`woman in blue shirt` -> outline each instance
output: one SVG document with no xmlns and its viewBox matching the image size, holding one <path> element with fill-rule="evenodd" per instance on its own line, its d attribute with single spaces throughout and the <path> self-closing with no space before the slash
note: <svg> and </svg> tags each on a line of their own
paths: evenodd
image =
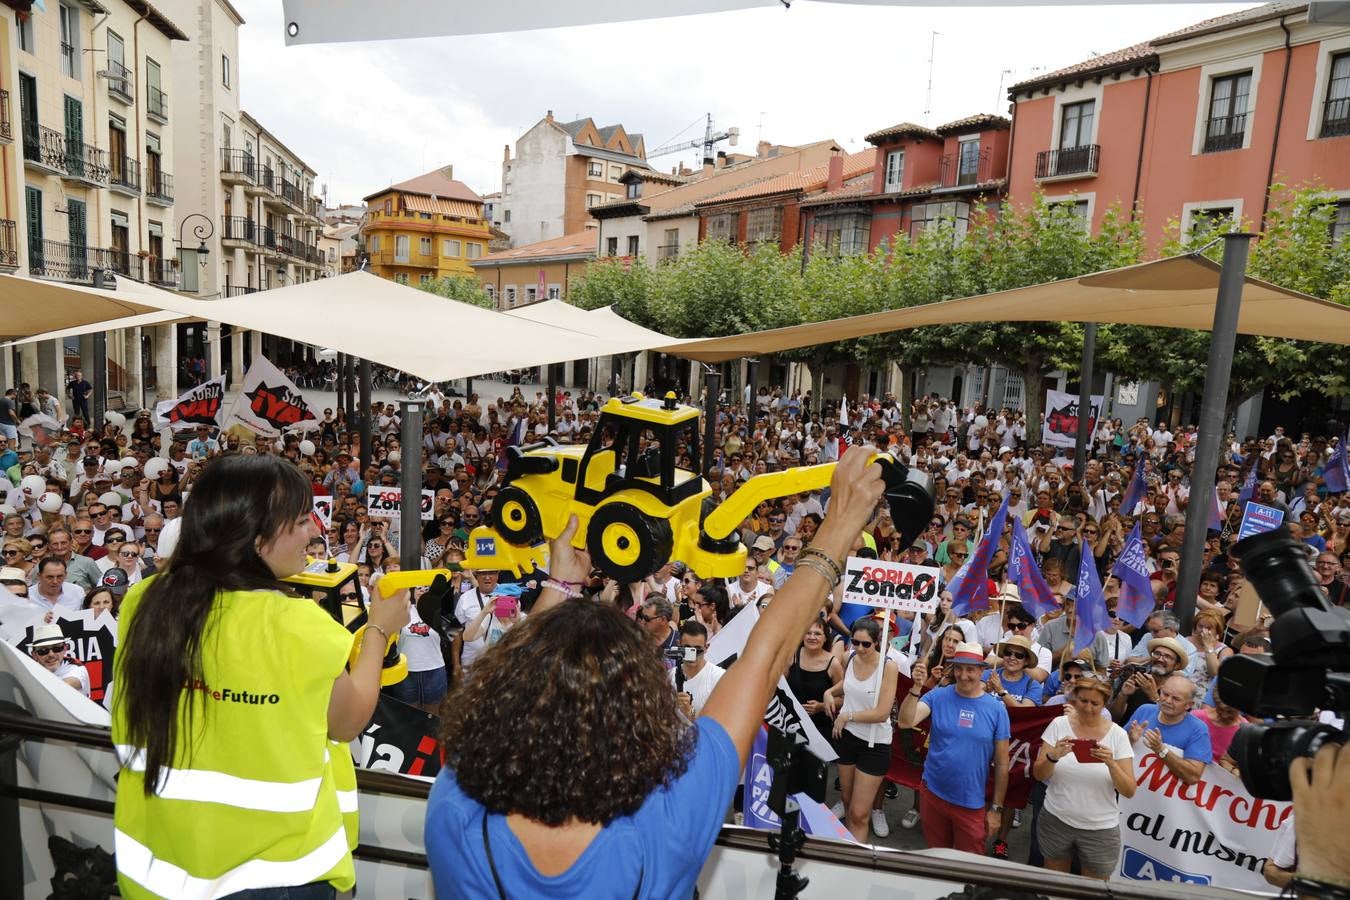
<svg viewBox="0 0 1350 900">
<path fill-rule="evenodd" d="M 580 586 L 592 570 L 588 555 L 572 546 L 576 517 L 550 546 L 550 574 L 530 617 L 480 656 L 468 681 L 447 697 L 442 709 L 445 762 L 428 801 L 424 838 L 438 898 L 539 896 L 609 898 L 689 896 L 725 814 L 766 707 L 801 638 L 839 578 L 834 575 L 883 494 L 880 469 L 860 454 L 847 454 L 834 473 L 829 514 L 783 588 L 760 617 L 736 663 L 718 683 L 693 729 L 681 721 L 662 661 L 644 632 L 615 606 L 580 599 Z"/>
</svg>

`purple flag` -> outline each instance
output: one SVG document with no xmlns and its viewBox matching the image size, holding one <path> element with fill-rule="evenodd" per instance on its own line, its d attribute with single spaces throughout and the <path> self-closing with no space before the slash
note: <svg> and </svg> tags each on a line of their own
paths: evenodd
<svg viewBox="0 0 1350 900">
<path fill-rule="evenodd" d="M 1350 441 L 1350 429 L 1347 429 L 1340 442 L 1328 459 L 1323 472 L 1324 483 L 1328 491 L 1332 493 L 1340 493 L 1350 490 L 1350 455 L 1347 451 L 1347 441 Z"/>
<path fill-rule="evenodd" d="M 1133 516 L 1135 507 L 1146 496 L 1147 484 L 1144 473 L 1146 455 L 1141 451 L 1130 482 L 1122 502 L 1121 512 L 1127 516 Z"/>
<path fill-rule="evenodd" d="M 1020 598 L 1024 608 L 1034 617 L 1039 618 L 1059 607 L 1052 592 L 1049 588 L 1036 562 L 1025 527 L 1020 517 L 1014 517 L 1014 528 L 1008 567 L 1008 579 L 1018 585 Z"/>
<path fill-rule="evenodd" d="M 1246 502 L 1251 499 L 1255 492 L 1260 459 L 1259 454 L 1253 454 L 1251 465 L 1238 494 L 1237 501 L 1239 508 L 1245 507 Z"/>
<path fill-rule="evenodd" d="M 1152 586 L 1147 569 L 1147 557 L 1139 523 L 1136 523 L 1125 543 L 1111 573 L 1120 579 L 1121 585 L 1117 611 L 1118 617 L 1137 628 L 1142 627 L 1150 614 L 1154 611 L 1155 603 Z"/>
<path fill-rule="evenodd" d="M 965 615 L 971 612 L 987 608 L 989 600 L 988 591 L 988 566 L 998 546 L 1007 518 L 1010 494 L 1005 494 L 1001 505 L 990 521 L 988 529 L 966 564 L 957 573 L 947 587 L 953 598 L 952 610 L 959 615 Z"/>
<path fill-rule="evenodd" d="M 1075 653 L 1092 644 L 1098 631 L 1105 631 L 1110 625 L 1110 617 L 1106 608 L 1104 595 L 1090 544 L 1084 541 L 1080 549 L 1080 562 L 1076 585 L 1074 648 Z"/>
</svg>

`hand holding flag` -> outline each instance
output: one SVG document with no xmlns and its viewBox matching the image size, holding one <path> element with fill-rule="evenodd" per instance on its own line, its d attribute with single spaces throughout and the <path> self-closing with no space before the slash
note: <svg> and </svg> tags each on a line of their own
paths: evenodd
<svg viewBox="0 0 1350 900">
<path fill-rule="evenodd" d="M 1121 507 L 1122 514 L 1133 517 L 1135 508 L 1146 495 L 1147 487 L 1144 471 L 1146 456 L 1142 451 L 1139 456 L 1135 467 Z"/>
<path fill-rule="evenodd" d="M 986 608 L 989 602 L 987 585 L 989 564 L 997 548 L 1007 519 L 1009 497 L 1006 493 L 1000 506 L 990 520 L 989 526 L 975 551 L 949 584 L 947 589 L 953 597 L 952 610 L 960 615 Z"/>
<path fill-rule="evenodd" d="M 1023 523 L 1019 517 L 1014 517 L 1014 528 L 1008 567 L 1008 578 L 1018 585 L 1020 598 L 1024 608 L 1038 619 L 1059 607 L 1038 566 Z"/>
<path fill-rule="evenodd" d="M 1154 611 L 1155 601 L 1152 586 L 1146 566 L 1146 554 L 1142 537 L 1140 524 L 1136 523 L 1125 543 L 1111 573 L 1122 581 L 1117 610 L 1118 617 L 1137 628 L 1142 627 L 1150 614 Z"/>
</svg>

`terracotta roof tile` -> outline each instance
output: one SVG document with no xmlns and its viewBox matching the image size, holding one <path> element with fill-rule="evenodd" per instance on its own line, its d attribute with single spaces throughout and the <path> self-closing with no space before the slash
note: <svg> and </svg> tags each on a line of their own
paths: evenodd
<svg viewBox="0 0 1350 900">
<path fill-rule="evenodd" d="M 1009 119 L 1001 116 L 985 113 L 973 115 L 944 124 L 934 129 L 935 133 L 941 136 L 986 129 L 1005 129 L 1010 127 L 1011 123 Z"/>
<path fill-rule="evenodd" d="M 1155 56 L 1155 51 L 1147 41 L 1125 48 L 1093 57 L 1089 59 L 1013 85 L 1009 90 L 1015 92 L 1028 88 L 1056 82 L 1077 75 L 1085 75 L 1100 69 L 1104 69 L 1133 62 L 1142 62 Z"/>
<path fill-rule="evenodd" d="M 918 124 L 907 122 L 903 122 L 868 134 L 864 139 L 870 143 L 876 144 L 883 141 L 894 140 L 907 137 L 934 138 L 939 136 L 936 131 Z"/>
<path fill-rule="evenodd" d="M 549 257 L 593 255 L 597 252 L 598 232 L 593 228 L 555 238 L 492 253 L 470 264 L 477 265 L 488 263 L 505 264 Z"/>
<path fill-rule="evenodd" d="M 1176 42 L 1201 35 L 1277 18 L 1281 16 L 1305 10 L 1310 6 L 1306 0 L 1299 2 L 1273 2 L 1227 15 L 1204 20 L 1184 28 L 1152 39 L 1149 43 L 1156 47 L 1164 44 Z"/>
<path fill-rule="evenodd" d="M 870 172 L 865 177 L 834 191 L 827 191 L 812 195 L 801 202 L 801 206 L 823 205 L 844 200 L 871 197 L 873 193 L 873 180 Z"/>
<path fill-rule="evenodd" d="M 394 185 L 366 196 L 364 200 L 392 191 L 399 191 L 438 197 L 444 199 L 460 200 L 473 203 L 482 203 L 482 198 L 463 183 L 447 177 L 441 168 Z"/>
<path fill-rule="evenodd" d="M 823 187 L 828 180 L 829 166 L 828 162 L 822 165 L 765 179 L 694 203 L 697 208 L 782 193 L 811 191 Z M 843 178 L 847 180 L 871 169 L 875 163 L 875 149 L 869 149 L 844 156 Z"/>
</svg>

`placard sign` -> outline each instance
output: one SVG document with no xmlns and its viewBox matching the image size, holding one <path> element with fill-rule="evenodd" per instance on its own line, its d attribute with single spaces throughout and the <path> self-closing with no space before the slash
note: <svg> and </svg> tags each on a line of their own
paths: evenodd
<svg viewBox="0 0 1350 900">
<path fill-rule="evenodd" d="M 367 508 L 369 516 L 392 519 L 399 519 L 401 515 L 402 492 L 400 487 L 374 487 L 369 490 L 367 497 Z M 421 501 L 420 516 L 421 520 L 428 521 L 433 518 L 434 491 L 424 488 L 421 493 Z"/>
<path fill-rule="evenodd" d="M 1279 509 L 1250 501 L 1246 503 L 1237 536 L 1238 540 L 1258 534 L 1275 530 L 1280 527 L 1283 520 L 1283 512 Z"/>
<path fill-rule="evenodd" d="M 940 568 L 851 557 L 847 560 L 843 583 L 844 589 L 843 602 L 860 604 L 887 609 L 923 613 L 933 612 L 938 607 Z"/>
<path fill-rule="evenodd" d="M 323 528 L 326 530 L 331 525 L 333 500 L 332 496 L 326 495 L 313 496 L 313 512 L 319 519 Z"/>
</svg>

